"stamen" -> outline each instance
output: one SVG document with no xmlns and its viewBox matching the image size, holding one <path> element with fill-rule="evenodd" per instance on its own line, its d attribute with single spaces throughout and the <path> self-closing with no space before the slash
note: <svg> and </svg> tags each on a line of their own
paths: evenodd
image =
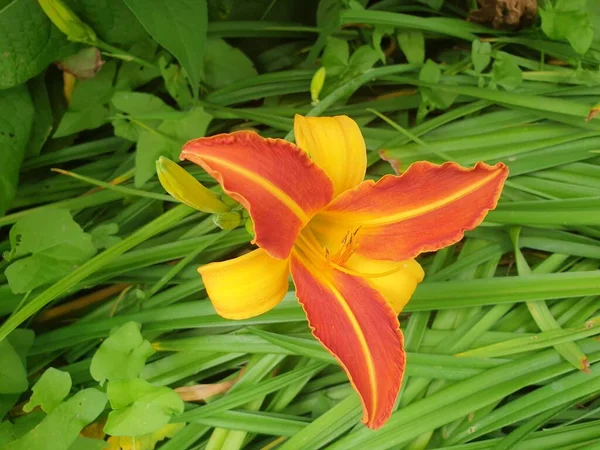
<svg viewBox="0 0 600 450">
<path fill-rule="evenodd" d="M 356 240 L 356 236 L 360 228 L 360 227 L 355 230 L 347 232 L 342 240 L 341 244 L 341 248 L 331 257 L 331 261 L 341 266 L 345 264 L 349 260 L 352 255 L 358 248 L 359 244 L 355 242 Z"/>
<path fill-rule="evenodd" d="M 352 231 L 348 231 L 341 242 L 341 247 L 337 252 L 332 255 L 328 247 L 322 247 L 314 235 L 306 230 L 299 234 L 298 239 L 298 245 L 295 247 L 296 255 L 302 258 L 305 264 L 309 264 L 316 271 L 318 265 L 324 264 L 321 270 L 327 266 L 349 275 L 364 278 L 376 278 L 388 276 L 398 272 L 406 268 L 406 265 L 399 263 L 398 267 L 384 272 L 376 273 L 365 273 L 346 268 L 344 265 L 354 253 L 358 249 L 359 245 L 356 241 L 356 237 L 360 227 Z"/>
</svg>

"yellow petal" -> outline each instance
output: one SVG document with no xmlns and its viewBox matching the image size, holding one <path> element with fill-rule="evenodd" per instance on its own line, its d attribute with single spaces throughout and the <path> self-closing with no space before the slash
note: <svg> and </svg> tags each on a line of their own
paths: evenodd
<svg viewBox="0 0 600 450">
<path fill-rule="evenodd" d="M 193 208 L 204 212 L 213 213 L 222 213 L 231 210 L 226 204 L 219 200 L 218 195 L 205 187 L 184 169 L 174 162 L 164 157 L 160 157 L 156 163 L 156 168 L 159 180 L 166 191 L 173 197 L 183 203 Z"/>
<path fill-rule="evenodd" d="M 77 80 L 75 76 L 65 71 L 63 73 L 63 91 L 65 99 L 68 105 L 70 105 L 72 96 Z"/>
<path fill-rule="evenodd" d="M 259 315 L 273 308 L 282 300 L 288 289 L 289 261 L 271 258 L 263 249 L 258 249 L 240 257 L 223 262 L 212 263 L 198 268 L 204 282 L 205 287 L 215 309 L 220 316 L 230 319 L 245 319 Z"/>
<path fill-rule="evenodd" d="M 299 147 L 306 151 L 314 162 L 327 173 L 333 182 L 335 190 L 334 196 L 356 186 L 364 179 L 367 163 L 365 142 L 358 126 L 353 120 L 346 116 L 324 117 L 307 117 L 296 115 L 294 122 L 295 139 Z"/>
<path fill-rule="evenodd" d="M 413 259 L 399 262 L 370 259 L 355 253 L 348 261 L 345 266 L 354 271 L 367 274 L 372 274 L 383 273 L 394 270 L 400 267 L 403 267 L 393 274 L 381 277 L 366 278 L 366 280 L 372 288 L 380 292 L 397 315 L 401 312 L 412 296 L 418 284 L 423 280 L 424 272 L 420 265 Z"/>
</svg>

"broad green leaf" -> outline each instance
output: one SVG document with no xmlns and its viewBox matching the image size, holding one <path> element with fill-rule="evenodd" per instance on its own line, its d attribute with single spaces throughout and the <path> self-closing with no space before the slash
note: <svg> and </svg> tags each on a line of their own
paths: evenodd
<svg viewBox="0 0 600 450">
<path fill-rule="evenodd" d="M 10 333 L 6 339 L 19 356 L 23 367 L 27 368 L 27 355 L 33 343 L 35 336 L 31 330 L 25 329 L 17 329 Z M 0 420 L 8 413 L 20 398 L 20 393 L 14 394 L 0 394 Z"/>
<path fill-rule="evenodd" d="M 189 140 L 205 136 L 208 127 L 212 119 L 211 115 L 204 111 L 203 107 L 196 107 L 180 117 L 176 119 L 170 119 L 164 120 L 162 124 L 158 127 L 159 131 L 172 138 L 182 145 Z"/>
<path fill-rule="evenodd" d="M 164 58 L 159 59 L 159 65 L 166 89 L 169 94 L 177 103 L 180 109 L 184 110 L 193 104 L 193 99 L 187 82 L 181 67 L 176 64 L 168 64 Z"/>
<path fill-rule="evenodd" d="M 139 92 L 132 92 L 120 91 L 114 93 L 111 100 L 112 104 L 119 110 L 132 116 L 155 113 L 169 113 L 175 111 L 158 97 L 150 94 Z"/>
<path fill-rule="evenodd" d="M 422 32 L 418 31 L 404 31 L 397 34 L 398 43 L 408 62 L 412 64 L 423 64 L 425 60 L 425 40 Z"/>
<path fill-rule="evenodd" d="M 523 80 L 521 71 L 518 65 L 514 59 L 510 54 L 503 52 L 497 52 L 493 66 L 492 74 L 494 82 L 501 86 L 507 90 L 512 91 L 521 85 Z"/>
<path fill-rule="evenodd" d="M 0 419 L 5 417 L 17 403 L 21 396 L 21 393 L 17 393 L 15 394 L 0 394 Z"/>
<path fill-rule="evenodd" d="M 359 75 L 372 68 L 374 64 L 378 61 L 379 57 L 378 52 L 371 47 L 367 45 L 363 45 L 358 48 L 351 56 L 349 60 L 348 67 L 349 75 L 353 77 Z"/>
<path fill-rule="evenodd" d="M 203 73 L 204 54 L 208 24 L 207 0 L 182 0 L 175 2 L 167 0 L 124 0 L 127 5 L 154 39 L 176 57 L 185 71 L 190 82 L 194 98 L 198 95 L 199 86 Z"/>
<path fill-rule="evenodd" d="M 114 223 L 110 223 L 100 224 L 100 225 L 91 230 L 90 234 L 92 237 L 93 244 L 96 249 L 103 249 L 108 248 L 123 240 L 118 236 L 119 228 L 118 223 Z"/>
<path fill-rule="evenodd" d="M 160 72 L 158 69 L 146 66 L 143 66 L 136 62 L 123 62 L 118 71 L 115 85 L 117 90 L 128 90 L 135 89 L 146 84 L 153 79 L 160 77 Z M 134 42 L 130 47 L 125 49 L 131 54 L 149 62 L 155 62 L 158 44 L 149 37 L 145 39 Z"/>
<path fill-rule="evenodd" d="M 479 73 L 483 71 L 487 67 L 491 60 L 491 52 L 492 54 L 491 44 L 488 42 L 483 42 L 477 39 L 472 42 L 471 59 L 473 66 L 475 71 Z"/>
<path fill-rule="evenodd" d="M 30 135 L 26 149 L 25 156 L 30 157 L 39 155 L 42 147 L 50 135 L 52 130 L 53 120 L 52 112 L 49 98 L 45 82 L 45 72 L 28 81 L 27 85 L 32 102 L 35 106 L 34 111 L 34 116 Z"/>
<path fill-rule="evenodd" d="M 230 45 L 222 39 L 217 39 L 213 38 L 206 41 L 204 60 L 205 83 L 211 88 L 216 89 L 227 86 L 235 81 L 242 80 L 257 75 L 257 72 L 251 60 L 240 50 Z"/>
<path fill-rule="evenodd" d="M 419 80 L 425 82 L 434 84 L 439 82 L 441 76 L 441 72 L 437 64 L 429 58 L 421 70 L 419 74 Z"/>
<path fill-rule="evenodd" d="M 429 88 L 421 87 L 419 90 L 423 98 L 424 103 L 429 103 L 439 109 L 446 109 L 451 106 L 456 98 L 455 94 L 451 93 L 436 91 Z M 438 65 L 429 58 L 422 68 L 419 74 L 419 80 L 427 83 L 436 84 L 439 82 L 441 75 L 441 71 Z"/>
<path fill-rule="evenodd" d="M 42 211 L 37 211 L 25 216 L 12 226 L 10 233 L 11 251 L 4 256 L 11 264 L 5 271 L 10 286 L 14 293 L 24 293 L 51 281 L 58 279 L 75 269 L 90 258 L 96 253 L 91 236 L 83 231 L 79 225 L 74 221 L 67 210 L 55 209 L 47 209 Z"/>
<path fill-rule="evenodd" d="M 118 109 L 134 117 L 153 117 L 149 120 L 143 120 L 143 127 L 133 122 L 126 122 L 123 118 L 112 122 L 116 133 L 128 139 L 137 139 L 136 164 L 135 183 L 138 188 L 155 175 L 155 165 L 158 158 L 164 156 L 170 159 L 178 159 L 183 144 L 189 140 L 204 135 L 212 117 L 199 106 L 187 112 L 179 112 L 167 105 L 159 98 L 150 94 L 134 92 L 116 92 L 112 99 L 113 105 Z M 167 119 L 160 122 L 161 117 Z M 176 117 L 171 120 L 167 117 Z"/>
<path fill-rule="evenodd" d="M 184 403 L 176 392 L 167 387 L 161 386 L 157 387 L 141 379 L 135 378 L 130 380 L 110 381 L 107 388 L 107 394 L 113 410 L 109 415 L 104 429 L 106 433 L 115 436 L 139 436 L 155 432 L 166 426 L 173 416 L 181 414 L 184 409 Z"/>
<path fill-rule="evenodd" d="M 11 394 L 24 392 L 29 386 L 27 375 L 23 362 L 14 348 L 7 338 L 0 342 L 0 394 Z"/>
<path fill-rule="evenodd" d="M 118 110 L 134 118 L 143 117 L 145 120 L 113 119 L 112 122 L 116 135 L 132 141 L 138 141 L 138 148 L 140 148 L 140 140 L 144 134 L 158 134 L 153 131 L 161 124 L 161 119 L 172 116 L 180 116 L 184 114 L 175 110 L 166 104 L 158 97 L 147 93 L 124 91 L 119 91 L 113 95 L 111 102 Z M 154 144 L 158 148 L 166 147 L 170 149 L 170 144 L 161 140 L 161 136 L 151 139 L 147 135 L 143 137 L 141 147 L 144 152 Z M 135 175 L 139 177 L 139 167 Z M 147 142 L 157 140 L 156 144 Z M 155 149 L 156 153 L 160 150 Z M 169 152 L 174 151 L 172 148 Z M 159 141 L 161 145 L 157 145 Z"/>
<path fill-rule="evenodd" d="M 46 250 L 63 243 L 69 243 L 74 242 L 73 246 L 83 246 L 88 242 L 92 243 L 90 238 L 72 218 L 68 210 L 61 209 L 48 209 L 44 211 L 35 212 L 25 216 L 14 224 L 9 233 L 11 247 L 11 251 L 3 256 L 9 261 L 25 256 Z M 77 242 L 82 240 L 84 244 Z"/>
<path fill-rule="evenodd" d="M 84 389 L 57 407 L 34 428 L 22 437 L 6 445 L 2 450 L 69 450 L 78 438 L 79 434 L 84 427 L 95 420 L 103 411 L 106 404 L 106 395 L 95 389 Z"/>
<path fill-rule="evenodd" d="M 136 164 L 135 183 L 138 188 L 156 174 L 156 162 L 161 155 L 173 160 L 178 160 L 182 145 L 189 140 L 204 136 L 212 117 L 200 107 L 197 107 L 183 114 L 177 119 L 168 119 L 163 121 L 156 130 L 140 129 L 136 153 Z"/>
<path fill-rule="evenodd" d="M 115 136 L 120 137 L 129 141 L 135 142 L 139 140 L 140 135 L 140 131 L 139 126 L 127 119 L 114 119 L 111 121 Z"/>
<path fill-rule="evenodd" d="M 71 389 L 72 383 L 70 374 L 51 367 L 49 367 L 32 388 L 33 393 L 28 403 L 23 406 L 23 411 L 27 412 L 31 412 L 36 406 L 40 406 L 43 411 L 49 414 L 67 397 Z"/>
<path fill-rule="evenodd" d="M 95 380 L 102 384 L 107 380 L 112 381 L 133 378 L 137 377 L 142 370 L 148 357 L 154 353 L 152 346 L 147 340 L 144 340 L 140 331 L 141 327 L 139 323 L 133 322 L 128 322 L 117 329 L 113 331 L 110 335 L 100 346 L 92 358 L 90 369 L 90 373 Z"/>
<path fill-rule="evenodd" d="M 14 425 L 9 421 L 5 421 L 0 423 L 0 448 L 6 444 L 16 439 L 16 436 L 14 430 Z"/>
<path fill-rule="evenodd" d="M 15 439 L 18 439 L 22 437 L 27 433 L 28 433 L 41 423 L 43 419 L 48 415 L 43 412 L 44 411 L 38 410 L 25 415 L 18 419 L 14 419 L 14 428 L 13 428 Z"/>
<path fill-rule="evenodd" d="M 542 22 L 542 29 L 546 35 L 552 39 L 559 40 L 567 40 L 574 50 L 581 54 L 585 54 L 590 47 L 594 39 L 594 30 L 590 19 L 590 15 L 585 8 L 585 1 L 562 0 L 558 0 L 554 6 L 550 2 L 546 2 L 544 8 L 539 8 L 539 12 Z"/>
<path fill-rule="evenodd" d="M 147 34 L 140 23 L 130 10 L 125 4 L 123 0 L 67 0 L 68 4 L 76 14 L 80 16 L 89 26 L 93 28 L 100 38 L 106 42 L 120 46 L 127 45 L 144 38 Z"/>
<path fill-rule="evenodd" d="M 347 69 L 350 57 L 349 48 L 347 41 L 333 37 L 329 37 L 321 59 L 321 64 L 326 70 L 328 76 L 334 76 L 339 75 Z"/>
<path fill-rule="evenodd" d="M 381 46 L 381 42 L 384 36 L 390 36 L 394 34 L 394 28 L 389 26 L 376 26 L 373 31 L 372 38 L 372 43 L 374 48 L 377 52 L 380 60 L 384 63 L 386 62 L 386 56 Z"/>
<path fill-rule="evenodd" d="M 343 3 L 338 0 L 319 0 L 316 12 L 316 22 L 318 27 L 323 27 L 327 25 L 336 18 L 344 7 Z"/>
<path fill-rule="evenodd" d="M 136 172 L 135 173 L 135 187 L 141 187 L 156 174 L 155 164 L 160 156 L 164 156 L 170 159 L 178 159 L 182 147 L 175 141 L 169 138 L 157 131 L 142 129 L 139 131 L 135 157 Z"/>
<path fill-rule="evenodd" d="M 40 73 L 52 62 L 75 51 L 75 45 L 68 42 L 65 36 L 52 24 L 36 1 L 26 0 L 16 0 L 9 2 L 3 2 L 0 6 L 0 47 L 2 55 L 0 59 L 0 89 L 5 89 L 21 84 Z M 0 108 L 3 113 L 4 108 Z"/>
<path fill-rule="evenodd" d="M 34 118 L 34 108 L 29 94 L 25 86 L 19 86 L 14 88 L 0 91 L 0 213 L 0 217 L 8 208 L 15 194 L 18 181 L 19 171 L 27 146 Z M 1 65 L 2 58 L 0 58 L 0 77 L 2 77 L 2 69 Z"/>
<path fill-rule="evenodd" d="M 326 97 L 334 90 L 349 83 L 369 70 L 379 59 L 380 52 L 369 45 L 363 45 L 357 48 L 352 55 L 348 58 L 348 54 L 349 50 L 347 42 L 334 38 L 330 38 L 323 56 L 321 63 L 326 70 L 327 76 L 321 97 Z M 346 91 L 343 98 L 349 98 L 357 88 Z"/>
<path fill-rule="evenodd" d="M 174 437 L 178 433 L 185 427 L 185 423 L 176 423 L 163 426 L 162 428 L 155 432 L 144 435 L 134 437 L 126 436 L 111 436 L 108 440 L 110 447 L 106 450 L 154 450 L 157 444 L 161 441 L 165 439 Z"/>
<path fill-rule="evenodd" d="M 116 65 L 115 61 L 110 61 L 105 64 L 94 78 L 87 80 L 82 80 L 78 82 L 73 92 L 69 108 L 65 113 L 52 138 L 67 136 L 88 129 L 94 129 L 104 124 L 109 112 L 107 105 L 114 91 L 113 84 L 116 69 Z"/>
</svg>

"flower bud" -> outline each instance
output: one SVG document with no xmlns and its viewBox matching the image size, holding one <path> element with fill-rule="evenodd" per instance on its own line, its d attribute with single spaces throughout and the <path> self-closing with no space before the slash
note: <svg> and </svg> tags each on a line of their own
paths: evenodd
<svg viewBox="0 0 600 450">
<path fill-rule="evenodd" d="M 253 222 L 251 218 L 247 218 L 244 224 L 244 225 L 247 232 L 253 237 L 255 236 Z"/>
<path fill-rule="evenodd" d="M 217 194 L 208 189 L 199 182 L 191 175 L 177 164 L 165 157 L 160 157 L 156 163 L 156 168 L 159 180 L 166 191 L 173 197 L 183 203 L 193 208 L 204 212 L 213 213 L 222 213 L 227 212 L 231 209 L 222 202 Z"/>
<path fill-rule="evenodd" d="M 227 205 L 233 207 L 239 206 L 239 204 L 238 202 L 227 195 L 226 194 L 222 194 L 220 197 L 221 201 Z"/>
<path fill-rule="evenodd" d="M 66 35 L 71 41 L 92 43 L 96 41 L 96 35 L 93 29 L 86 24 L 61 0 L 38 0 L 40 6 L 56 27 Z"/>
<path fill-rule="evenodd" d="M 311 81 L 310 88 L 311 97 L 313 105 L 319 103 L 319 96 L 324 85 L 325 80 L 326 76 L 326 71 L 325 67 L 320 67 L 315 73 Z"/>
<path fill-rule="evenodd" d="M 223 212 L 225 213 L 220 213 L 213 216 L 213 222 L 220 228 L 224 230 L 231 230 L 237 228 L 242 222 L 242 218 L 240 214 L 236 212 Z"/>
</svg>

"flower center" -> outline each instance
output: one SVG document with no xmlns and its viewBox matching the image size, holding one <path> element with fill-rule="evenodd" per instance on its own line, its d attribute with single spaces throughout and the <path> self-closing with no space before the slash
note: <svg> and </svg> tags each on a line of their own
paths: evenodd
<svg viewBox="0 0 600 450">
<path fill-rule="evenodd" d="M 311 266 L 318 270 L 329 268 L 335 269 L 346 274 L 362 278 L 376 278 L 391 275 L 404 269 L 405 265 L 399 263 L 394 269 L 378 273 L 367 273 L 348 268 L 346 266 L 351 257 L 359 247 L 359 241 L 357 237 L 360 227 L 352 231 L 348 231 L 343 238 L 337 251 L 332 255 L 327 246 L 322 246 L 309 228 L 305 228 L 299 235 L 295 247 L 297 251 L 301 253 L 304 260 L 308 259 L 311 263 Z"/>
<path fill-rule="evenodd" d="M 329 251 L 328 247 L 325 247 L 325 253 L 326 259 L 330 262 L 335 265 L 344 266 L 353 254 L 359 247 L 356 237 L 360 227 L 352 232 L 348 231 L 344 237 L 338 250 L 335 254 L 331 255 Z"/>
</svg>

